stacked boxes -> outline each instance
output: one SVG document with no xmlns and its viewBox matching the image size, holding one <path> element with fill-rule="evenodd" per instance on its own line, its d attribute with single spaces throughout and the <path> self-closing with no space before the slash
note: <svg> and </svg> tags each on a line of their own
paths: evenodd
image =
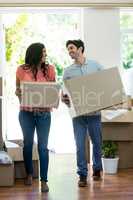
<svg viewBox="0 0 133 200">
<path fill-rule="evenodd" d="M 4 151 L 0 151 L 0 186 L 13 186 L 14 184 L 14 164 L 12 160 L 9 155 L 5 152 Z"/>
<path fill-rule="evenodd" d="M 15 174 L 15 178 L 24 178 L 26 177 L 25 166 L 24 168 L 23 153 L 23 141 L 21 140 L 12 140 L 8 141 L 5 141 L 5 145 L 7 150 L 7 152 L 13 160 L 14 162 Z M 39 171 L 38 162 L 38 160 L 37 145 L 38 144 L 34 143 L 33 148 L 33 158 L 32 156 L 33 162 L 33 176 L 34 178 L 38 178 Z"/>
</svg>

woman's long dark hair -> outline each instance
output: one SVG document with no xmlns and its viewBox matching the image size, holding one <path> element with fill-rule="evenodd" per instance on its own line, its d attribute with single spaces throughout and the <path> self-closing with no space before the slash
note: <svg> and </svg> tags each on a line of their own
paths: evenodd
<svg viewBox="0 0 133 200">
<path fill-rule="evenodd" d="M 23 68 L 27 69 L 31 69 L 32 72 L 35 79 L 36 81 L 37 71 L 38 71 L 37 66 L 40 62 L 43 55 L 43 49 L 45 48 L 44 44 L 40 43 L 34 43 L 32 44 L 27 48 L 25 58 L 25 67 Z M 48 78 L 47 76 L 48 64 L 44 63 L 42 63 L 41 68 L 42 71 L 45 77 Z"/>
</svg>

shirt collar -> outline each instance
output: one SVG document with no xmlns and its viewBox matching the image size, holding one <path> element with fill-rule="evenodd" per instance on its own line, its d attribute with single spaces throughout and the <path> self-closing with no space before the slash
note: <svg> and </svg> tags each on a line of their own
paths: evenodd
<svg viewBox="0 0 133 200">
<path fill-rule="evenodd" d="M 88 61 L 85 56 L 85 62 L 82 64 L 78 64 L 74 62 L 73 64 L 76 65 L 80 65 L 78 66 L 84 65 L 88 65 Z"/>
</svg>

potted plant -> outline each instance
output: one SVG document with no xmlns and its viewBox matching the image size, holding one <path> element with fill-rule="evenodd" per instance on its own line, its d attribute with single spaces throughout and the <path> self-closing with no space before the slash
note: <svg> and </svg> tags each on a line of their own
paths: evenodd
<svg viewBox="0 0 133 200">
<path fill-rule="evenodd" d="M 118 163 L 119 159 L 117 155 L 118 151 L 118 144 L 116 142 L 112 141 L 103 141 L 102 148 L 102 158 L 103 172 L 109 174 L 113 174 L 117 173 L 118 165 Z"/>
</svg>

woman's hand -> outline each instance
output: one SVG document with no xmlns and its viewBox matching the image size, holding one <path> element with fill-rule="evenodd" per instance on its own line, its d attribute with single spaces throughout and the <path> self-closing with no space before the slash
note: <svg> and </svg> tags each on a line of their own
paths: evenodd
<svg viewBox="0 0 133 200">
<path fill-rule="evenodd" d="M 16 88 L 15 94 L 17 95 L 15 96 L 18 96 L 20 103 L 21 101 L 21 95 L 22 97 L 21 89 L 20 88 Z"/>
</svg>

